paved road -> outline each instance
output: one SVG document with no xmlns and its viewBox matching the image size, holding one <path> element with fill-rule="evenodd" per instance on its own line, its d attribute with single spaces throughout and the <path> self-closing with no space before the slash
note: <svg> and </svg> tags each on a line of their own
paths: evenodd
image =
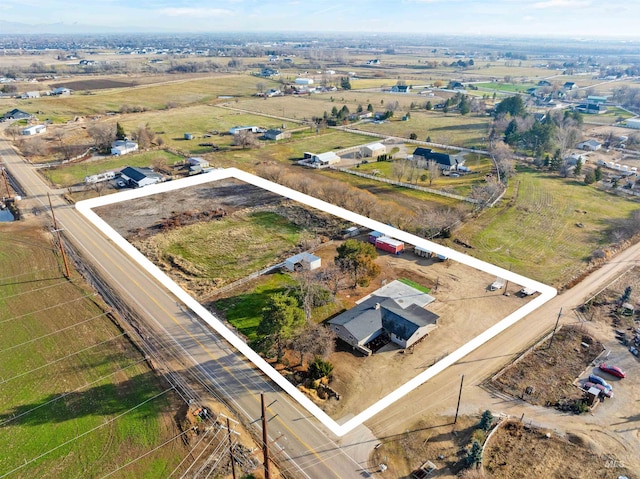
<svg viewBox="0 0 640 479">
<path fill-rule="evenodd" d="M 163 331 L 174 339 L 176 346 L 192 361 L 192 365 L 222 394 L 237 413 L 259 428 L 260 408 L 260 393 L 265 393 L 268 407 L 270 438 L 275 441 L 271 449 L 284 460 L 279 464 L 290 477 L 319 478 L 362 478 L 374 438 L 364 426 L 338 440 L 316 420 L 291 401 L 289 397 L 274 385 L 239 354 L 180 308 L 175 299 L 143 271 L 71 207 L 57 196 L 52 196 L 57 220 L 77 249 L 99 269 L 114 289 L 157 331 Z M 47 205 L 47 192 L 51 191 L 35 170 L 16 154 L 6 140 L 0 140 L 0 155 L 10 173 L 17 179 L 28 196 L 26 201 L 34 201 L 41 206 Z"/>
</svg>

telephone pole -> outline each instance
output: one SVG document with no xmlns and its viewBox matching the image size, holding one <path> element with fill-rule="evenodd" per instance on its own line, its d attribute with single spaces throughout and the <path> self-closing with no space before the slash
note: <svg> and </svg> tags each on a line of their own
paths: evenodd
<svg viewBox="0 0 640 479">
<path fill-rule="evenodd" d="M 233 450 L 233 445 L 230 426 L 230 421 L 228 417 L 227 416 L 226 421 L 226 422 L 228 434 L 229 446 L 229 450 L 231 463 L 232 475 L 233 479 L 236 479 L 235 463 L 234 459 Z"/>
<path fill-rule="evenodd" d="M 269 457 L 269 446 L 267 428 L 266 410 L 265 405 L 264 395 L 265 394 L 261 393 L 261 401 L 262 421 L 263 443 L 263 455 L 264 465 L 265 479 L 271 479 Z"/>
<path fill-rule="evenodd" d="M 8 181 L 5 168 L 3 167 L 1 168 L 5 186 L 7 191 L 7 198 L 11 198 L 11 190 L 10 190 Z"/>
<path fill-rule="evenodd" d="M 461 398 L 462 388 L 463 387 L 464 375 L 462 375 L 461 378 L 459 393 L 456 410 L 454 421 L 454 425 L 455 423 L 456 425 L 458 416 Z"/>
<path fill-rule="evenodd" d="M 551 337 L 548 349 L 550 349 L 552 345 L 553 341 L 558 325 L 560 319 L 562 315 L 562 309 L 561 307 L 554 327 Z"/>
<path fill-rule="evenodd" d="M 65 277 L 70 280 L 70 272 L 65 251 L 60 232 L 52 205 L 51 199 L 49 193 L 47 193 L 50 208 L 54 224 L 54 231 L 56 232 L 61 253 L 65 268 Z"/>
</svg>

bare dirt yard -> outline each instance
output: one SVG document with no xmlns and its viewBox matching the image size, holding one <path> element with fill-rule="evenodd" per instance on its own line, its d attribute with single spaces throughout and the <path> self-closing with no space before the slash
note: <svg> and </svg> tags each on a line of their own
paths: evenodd
<svg viewBox="0 0 640 479">
<path fill-rule="evenodd" d="M 517 359 L 514 363 L 493 377 L 492 384 L 508 394 L 525 400 L 531 404 L 556 407 L 562 410 L 570 410 L 575 409 L 585 393 L 573 383 L 603 351 L 602 344 L 577 325 L 559 329 L 551 341 L 550 337 L 536 345 L 535 349 L 528 351 Z"/>
<path fill-rule="evenodd" d="M 532 427 L 516 421 L 509 421 L 500 427 L 491 437 L 487 444 L 483 457 L 483 465 L 487 478 L 498 479 L 527 478 L 532 479 L 554 479 L 598 477 L 604 479 L 615 479 L 621 476 L 636 477 L 615 455 L 614 451 L 607 453 L 600 450 L 587 435 L 574 434 L 563 437 L 557 436 L 553 431 Z"/>
</svg>

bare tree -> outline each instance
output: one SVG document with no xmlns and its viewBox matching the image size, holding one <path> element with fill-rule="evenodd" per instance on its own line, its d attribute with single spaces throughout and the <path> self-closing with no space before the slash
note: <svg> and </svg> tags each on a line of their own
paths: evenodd
<svg viewBox="0 0 640 479">
<path fill-rule="evenodd" d="M 336 335 L 330 328 L 325 326 L 308 322 L 306 326 L 293 338 L 290 345 L 300 356 L 300 364 L 304 363 L 306 358 L 310 358 L 321 357 L 325 359 L 329 357 L 335 350 Z"/>
<path fill-rule="evenodd" d="M 16 139 L 21 133 L 22 128 L 17 125 L 11 125 L 5 129 L 5 132 L 10 136 L 13 141 L 17 140 Z"/>
<path fill-rule="evenodd" d="M 248 130 L 241 130 L 234 135 L 233 144 L 235 146 L 239 146 L 244 149 L 247 148 L 255 147 L 258 143 L 256 138 L 252 132 Z"/>
<path fill-rule="evenodd" d="M 441 174 L 441 170 L 440 165 L 436 162 L 430 159 L 427 163 L 428 174 L 429 178 L 429 186 L 432 186 L 434 180 L 436 180 Z"/>
<path fill-rule="evenodd" d="M 46 155 L 47 151 L 47 146 L 45 141 L 40 137 L 36 137 L 28 140 L 22 140 L 19 145 L 21 152 L 25 155 L 30 157 L 37 156 L 42 156 Z"/>
<path fill-rule="evenodd" d="M 265 91 L 266 87 L 266 83 L 264 82 L 258 82 L 256 85 L 256 89 L 259 94 L 263 94 Z"/>
<path fill-rule="evenodd" d="M 95 122 L 87 128 L 87 132 L 93 141 L 95 148 L 100 151 L 104 151 L 108 150 L 115 139 L 116 135 L 116 130 L 115 125 Z"/>
<path fill-rule="evenodd" d="M 138 128 L 134 133 L 133 137 L 137 142 L 140 149 L 146 149 L 150 147 L 153 142 L 155 138 L 155 134 L 148 124 L 143 126 L 139 126 Z"/>
<path fill-rule="evenodd" d="M 64 160 L 69 160 L 71 157 L 73 147 L 67 140 L 67 131 L 61 128 L 57 128 L 53 133 L 54 138 L 58 141 L 60 150 L 63 154 Z"/>
<path fill-rule="evenodd" d="M 407 160 L 394 160 L 392 167 L 392 174 L 396 177 L 398 182 L 402 181 L 407 171 Z"/>
<path fill-rule="evenodd" d="M 490 151 L 492 157 L 495 163 L 499 173 L 502 179 L 505 180 L 509 178 L 515 174 L 515 163 L 513 159 L 513 155 L 509 147 L 503 142 L 498 142 Z"/>
</svg>

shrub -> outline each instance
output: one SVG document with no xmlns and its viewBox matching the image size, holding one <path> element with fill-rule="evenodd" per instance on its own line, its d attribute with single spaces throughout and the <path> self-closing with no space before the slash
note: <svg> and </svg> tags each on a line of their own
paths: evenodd
<svg viewBox="0 0 640 479">
<path fill-rule="evenodd" d="M 310 365 L 309 364 L 308 372 L 311 379 L 316 380 L 326 377 L 330 376 L 333 370 L 333 365 L 328 361 L 326 361 L 319 357 L 316 357 Z"/>
</svg>

